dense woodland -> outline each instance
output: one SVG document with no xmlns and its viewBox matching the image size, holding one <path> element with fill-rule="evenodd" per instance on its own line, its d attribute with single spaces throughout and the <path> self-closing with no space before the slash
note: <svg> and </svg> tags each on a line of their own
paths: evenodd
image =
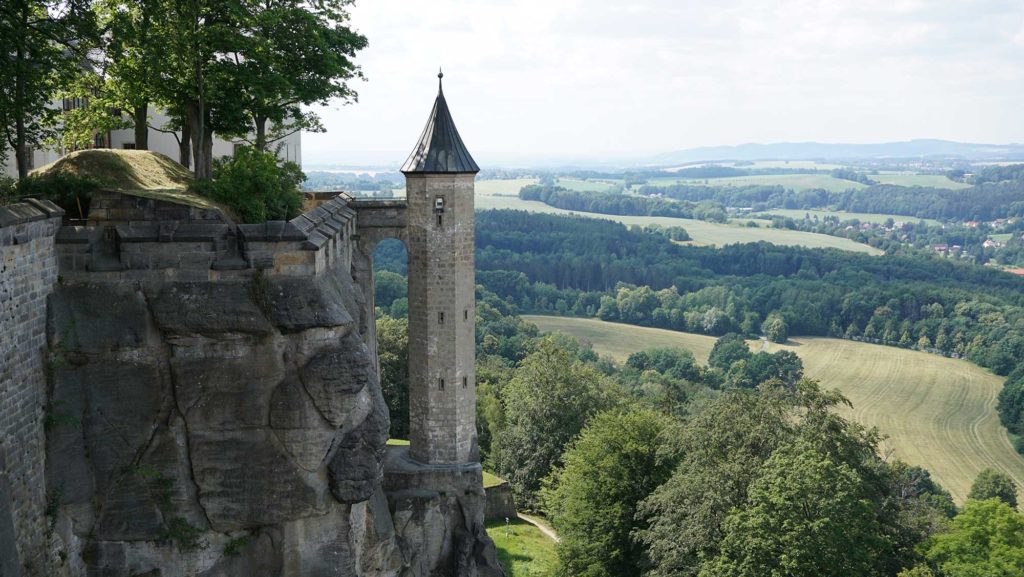
<svg viewBox="0 0 1024 577">
<path fill-rule="evenodd" d="M 814 577 L 855 575 L 900 577 L 998 575 L 999 568 L 1024 569 L 1023 516 L 1016 512 L 1016 488 L 1005 474 L 985 470 L 979 477 L 964 508 L 958 511 L 947 492 L 923 469 L 878 457 L 878 433 L 836 416 L 832 409 L 846 401 L 826 385 L 803 379 L 801 361 L 790 353 L 752 353 L 739 334 L 720 337 L 705 368 L 687 350 L 652 349 L 632 354 L 622 366 L 598 356 L 585 345 L 566 335 L 540 336 L 536 327 L 513 314 L 515 307 L 480 285 L 478 289 L 477 342 L 478 436 L 485 466 L 509 479 L 521 507 L 545 514 L 561 538 L 555 575 L 755 577 L 774 574 Z M 396 437 L 407 418 L 406 319 L 382 315 L 378 320 L 383 378 Z M 391 272 L 387 297 L 399 294 L 401 275 Z M 767 368 L 754 374 L 750 366 Z"/>
</svg>

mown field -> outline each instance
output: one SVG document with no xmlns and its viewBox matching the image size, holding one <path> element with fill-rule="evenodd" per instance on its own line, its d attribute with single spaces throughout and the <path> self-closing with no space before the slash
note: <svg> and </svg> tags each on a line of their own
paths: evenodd
<svg viewBox="0 0 1024 577">
<path fill-rule="evenodd" d="M 818 188 L 836 192 L 866 187 L 864 185 L 853 181 L 835 178 L 827 174 L 779 174 L 777 175 L 760 175 L 729 177 L 705 179 L 682 179 L 672 176 L 661 177 L 654 179 L 648 179 L 648 184 L 652 186 L 665 186 L 677 183 L 700 184 L 706 184 L 716 186 L 773 185 L 780 185 L 788 189 L 799 191 Z"/>
<path fill-rule="evenodd" d="M 827 216 L 838 216 L 841 221 L 853 219 L 857 219 L 863 222 L 882 224 L 891 217 L 894 221 L 899 221 L 916 223 L 922 220 L 930 225 L 939 225 L 939 221 L 932 219 L 920 219 L 915 217 L 895 215 L 838 211 L 801 209 L 771 209 L 765 213 L 789 217 L 796 219 L 802 219 L 809 213 L 812 217 L 816 215 L 820 218 Z"/>
<path fill-rule="evenodd" d="M 925 467 L 951 492 L 958 503 L 963 502 L 977 473 L 984 468 L 992 467 L 1010 474 L 1024 490 L 1024 460 L 1013 448 L 995 412 L 996 397 L 1002 385 L 1002 378 L 967 362 L 916 351 L 836 339 L 800 337 L 784 345 L 770 345 L 768 351 L 791 350 L 803 359 L 807 376 L 821 381 L 825 387 L 840 389 L 851 401 L 854 407 L 840 410 L 842 414 L 869 426 L 875 426 L 888 437 L 883 444 L 883 451 L 892 457 Z M 560 330 L 591 341 L 598 352 L 622 359 L 631 352 L 652 346 L 677 346 L 690 349 L 698 360 L 705 360 L 713 342 L 710 337 L 602 322 L 598 320 L 529 316 L 543 330 Z"/>
<path fill-rule="evenodd" d="M 603 218 L 631 225 L 647 226 L 653 224 L 684 227 L 697 244 L 721 246 L 728 244 L 764 241 L 782 245 L 791 245 L 815 248 L 834 248 L 872 254 L 882 254 L 878 249 L 843 238 L 820 234 L 769 228 L 749 228 L 741 225 L 747 219 L 741 219 L 737 224 L 721 224 L 689 219 L 662 217 L 605 215 L 593 213 L 575 213 L 597 218 Z M 509 180 L 482 180 L 477 182 L 475 203 L 478 210 L 497 209 L 512 209 L 543 213 L 562 214 L 573 214 L 573 212 L 552 207 L 538 201 L 526 201 L 518 198 L 519 189 L 527 184 L 535 183 L 535 179 L 513 179 Z"/>
<path fill-rule="evenodd" d="M 883 173 L 868 175 L 868 177 L 883 184 L 891 184 L 910 187 L 915 186 L 942 188 L 956 190 L 970 187 L 971 185 L 951 180 L 943 175 L 935 175 L 904 173 Z"/>
</svg>

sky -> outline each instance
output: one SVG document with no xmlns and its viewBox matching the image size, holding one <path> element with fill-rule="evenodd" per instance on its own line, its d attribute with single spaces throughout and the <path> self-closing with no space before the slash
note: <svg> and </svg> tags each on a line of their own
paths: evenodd
<svg viewBox="0 0 1024 577">
<path fill-rule="evenodd" d="M 478 162 L 504 165 L 639 158 L 645 155 L 700 146 L 803 141 L 868 143 L 930 138 L 989 143 L 1024 142 L 1024 0 L 616 0 L 356 0 L 349 23 L 368 38 L 369 46 L 356 57 L 367 80 L 354 82 L 358 103 L 313 108 L 322 116 L 327 133 L 302 135 L 304 165 L 400 164 L 418 139 L 436 94 L 438 68 L 443 66 L 445 95 L 462 138 Z"/>
</svg>

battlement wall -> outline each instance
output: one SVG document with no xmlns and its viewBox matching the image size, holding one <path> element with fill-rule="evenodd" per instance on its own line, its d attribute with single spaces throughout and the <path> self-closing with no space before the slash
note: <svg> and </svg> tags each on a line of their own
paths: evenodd
<svg viewBox="0 0 1024 577">
<path fill-rule="evenodd" d="M 119 280 L 149 282 L 226 280 L 233 278 L 249 278 L 258 272 L 268 276 L 315 277 L 334 270 L 349 270 L 352 262 L 353 238 L 356 234 L 355 211 L 349 207 L 350 196 L 340 194 L 290 221 L 271 221 L 260 224 L 234 224 L 203 209 L 159 206 L 148 200 L 126 196 L 119 199 L 104 199 L 98 209 L 104 211 L 102 219 L 95 218 L 90 209 L 89 225 L 62 227 L 56 236 L 60 273 L 67 280 Z M 175 215 L 177 220 L 152 220 L 158 215 Z"/>
<path fill-rule="evenodd" d="M 44 487 L 46 354 L 47 299 L 57 281 L 57 260 L 53 239 L 60 226 L 63 210 L 49 202 L 32 200 L 0 208 L 0 575 L 41 575 L 46 525 L 45 513 L 47 498 Z"/>
</svg>

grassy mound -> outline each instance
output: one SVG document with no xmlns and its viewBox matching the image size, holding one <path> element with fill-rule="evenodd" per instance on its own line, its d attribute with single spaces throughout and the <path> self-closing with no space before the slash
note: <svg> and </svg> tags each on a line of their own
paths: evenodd
<svg viewBox="0 0 1024 577">
<path fill-rule="evenodd" d="M 99 188 L 121 192 L 127 194 L 204 208 L 219 208 L 216 203 L 188 191 L 193 182 L 192 172 L 167 156 L 152 151 L 138 150 L 90 149 L 73 152 L 52 163 L 34 170 L 30 176 L 43 181 L 65 177 L 84 179 L 94 182 Z"/>
</svg>

